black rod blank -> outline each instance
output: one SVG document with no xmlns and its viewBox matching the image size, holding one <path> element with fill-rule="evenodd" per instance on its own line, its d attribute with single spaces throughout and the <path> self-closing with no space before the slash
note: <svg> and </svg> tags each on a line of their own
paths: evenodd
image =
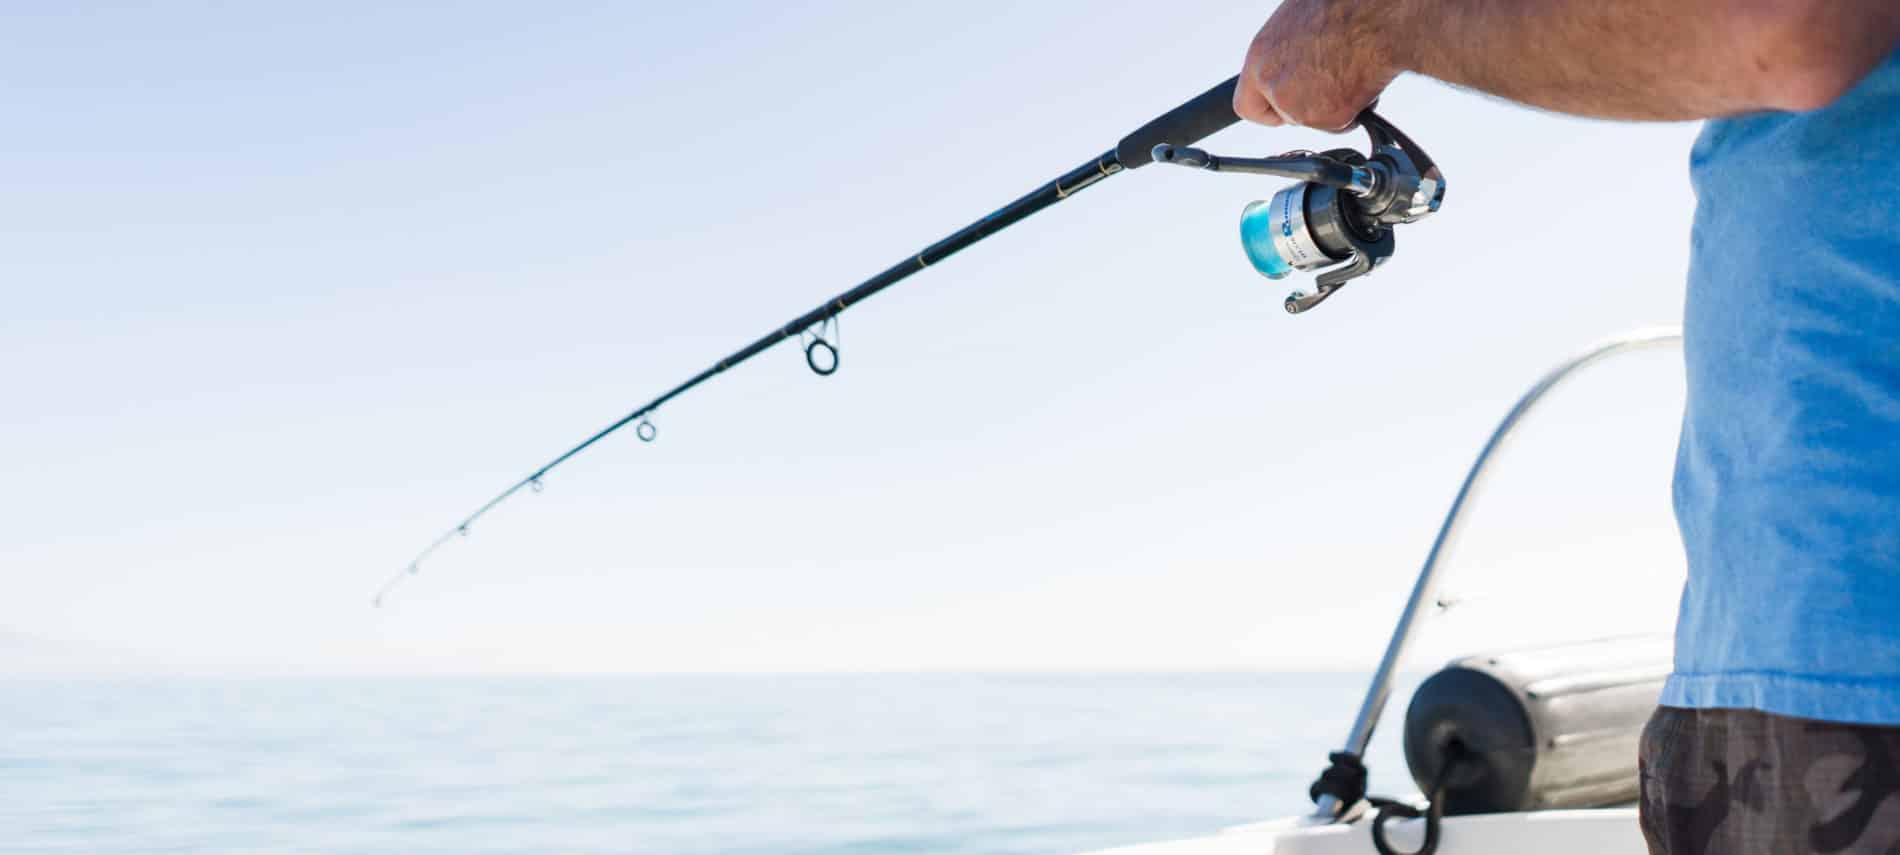
<svg viewBox="0 0 1900 855">
<path fill-rule="evenodd" d="M 1032 215 L 1054 205 L 1116 173 L 1152 163 L 1151 150 L 1157 144 L 1189 145 L 1238 121 L 1230 106 L 1236 79 L 1229 79 L 1138 129 L 1111 150 L 1075 168 L 790 321 L 617 420 L 540 467 L 475 510 L 435 540 L 381 587 L 374 599 L 376 605 L 407 576 L 418 573 L 421 563 L 458 535 L 466 535 L 472 524 L 523 489 L 539 489 L 546 474 L 600 441 L 631 424 L 649 425 L 644 419 L 671 400 L 780 343 L 830 319 L 879 292 Z M 641 431 L 642 440 L 651 434 Z"/>
</svg>

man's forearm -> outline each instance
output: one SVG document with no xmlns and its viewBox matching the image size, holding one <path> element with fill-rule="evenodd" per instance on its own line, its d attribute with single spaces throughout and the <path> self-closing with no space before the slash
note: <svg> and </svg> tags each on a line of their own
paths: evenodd
<svg viewBox="0 0 1900 855">
<path fill-rule="evenodd" d="M 1568 113 L 1610 118 L 1665 120 L 1705 118 L 1758 110 L 1808 110 L 1826 106 L 1858 82 L 1900 43 L 1900 3 L 1895 0 L 1285 0 L 1251 45 L 1234 105 L 1242 117 L 1273 125 L 1284 119 L 1325 128 L 1341 128 L 1396 75 L 1407 70 L 1530 105 Z"/>
<path fill-rule="evenodd" d="M 1888 0 L 1819 0 L 1815 2 L 1709 2 L 1705 0 L 1398 0 L 1392 4 L 1394 29 L 1384 34 L 1400 68 L 1531 105 L 1562 112 L 1610 118 L 1666 120 L 1703 118 L 1764 109 L 1812 110 L 1834 100 L 1890 52 L 1900 32 L 1900 5 Z"/>
</svg>

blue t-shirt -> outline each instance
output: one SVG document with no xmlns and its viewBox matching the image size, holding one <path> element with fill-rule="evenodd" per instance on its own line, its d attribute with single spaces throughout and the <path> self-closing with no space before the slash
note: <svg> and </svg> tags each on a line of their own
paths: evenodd
<svg viewBox="0 0 1900 855">
<path fill-rule="evenodd" d="M 1754 115 L 1710 122 L 1695 145 L 1691 162 L 1698 201 L 1685 320 L 1688 397 L 1675 478 L 1675 505 L 1689 566 L 1677 631 L 1676 668 L 1661 697 L 1666 706 L 1754 709 L 1796 717 L 1869 724 L 1900 724 L 1900 54 L 1896 54 L 1838 103 L 1816 113 Z"/>
</svg>

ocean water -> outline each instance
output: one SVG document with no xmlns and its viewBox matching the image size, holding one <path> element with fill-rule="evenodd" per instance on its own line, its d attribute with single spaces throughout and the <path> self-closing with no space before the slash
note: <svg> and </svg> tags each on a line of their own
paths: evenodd
<svg viewBox="0 0 1900 855">
<path fill-rule="evenodd" d="M 23 679 L 0 681 L 0 853 L 228 852 L 468 853 L 537 852 L 716 853 L 1062 853 L 1197 834 L 1306 809 L 1305 788 L 1345 733 L 1365 685 L 1364 674 L 1219 673 L 1122 675 L 982 674 L 306 679 Z M 1393 741 L 1406 696 L 1399 695 L 1371 759 L 1375 791 L 1411 792 Z"/>
</svg>

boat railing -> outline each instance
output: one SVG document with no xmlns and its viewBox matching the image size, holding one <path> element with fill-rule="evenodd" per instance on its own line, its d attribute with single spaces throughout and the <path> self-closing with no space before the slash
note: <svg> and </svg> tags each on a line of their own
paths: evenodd
<svg viewBox="0 0 1900 855">
<path fill-rule="evenodd" d="M 1505 447 L 1524 420 L 1551 391 L 1586 368 L 1620 354 L 1680 345 L 1683 336 L 1679 327 L 1657 327 L 1637 330 L 1599 342 L 1553 368 L 1520 397 L 1489 438 L 1471 466 L 1435 538 L 1347 738 L 1342 751 L 1363 757 L 1390 695 L 1397 670 L 1416 635 L 1424 612 L 1434 601 L 1441 570 L 1456 547 L 1463 527 L 1466 510 L 1475 502 L 1492 462 Z M 1334 797 L 1323 794 L 1316 805 L 1315 821 L 1334 822 L 1352 805 L 1339 805 Z"/>
</svg>

